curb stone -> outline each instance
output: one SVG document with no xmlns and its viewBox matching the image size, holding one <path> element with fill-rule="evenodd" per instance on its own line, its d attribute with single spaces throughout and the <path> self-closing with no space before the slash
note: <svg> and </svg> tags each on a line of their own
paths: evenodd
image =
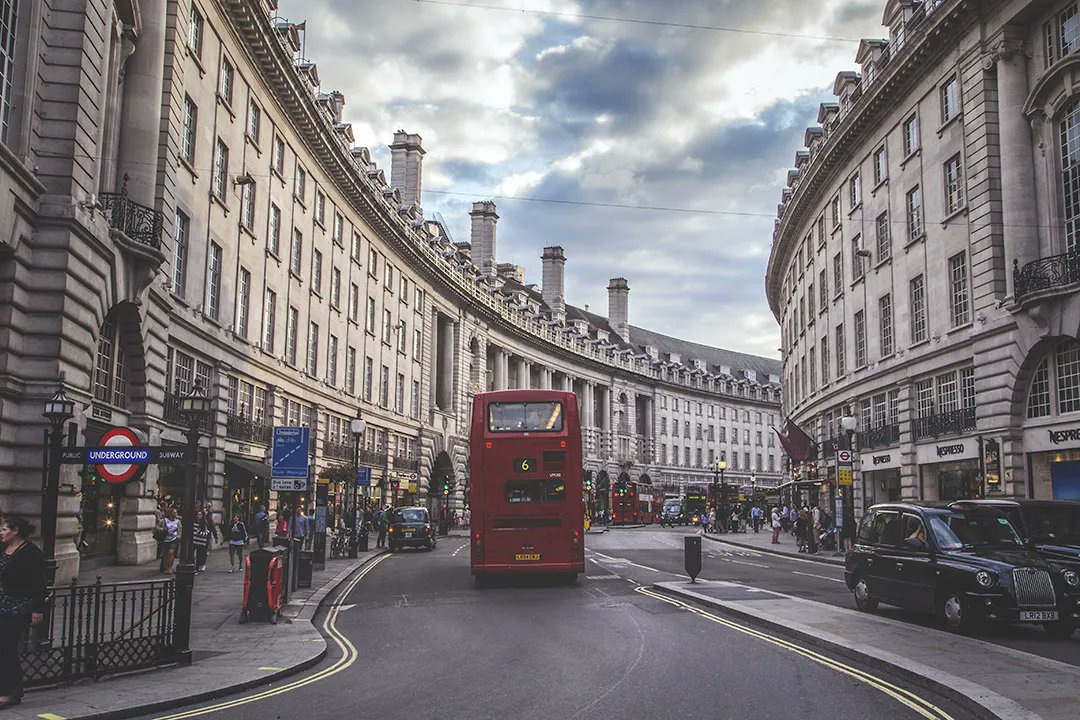
<svg viewBox="0 0 1080 720">
<path fill-rule="evenodd" d="M 733 545 L 744 549 L 748 549 L 780 557 L 786 557 L 799 560 L 803 560 L 840 567 L 844 566 L 843 556 L 824 556 L 812 555 L 808 553 L 801 553 L 797 554 L 787 553 L 769 548 L 765 548 L 752 544 L 729 539 L 729 533 L 719 538 L 707 534 L 702 536 L 716 543 Z"/>
</svg>

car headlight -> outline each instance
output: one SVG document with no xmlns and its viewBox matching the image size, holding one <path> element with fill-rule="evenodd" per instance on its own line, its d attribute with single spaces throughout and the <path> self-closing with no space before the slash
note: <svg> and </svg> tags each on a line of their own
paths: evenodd
<svg viewBox="0 0 1080 720">
<path fill-rule="evenodd" d="M 1063 578 L 1066 584 L 1072 587 L 1080 586 L 1080 576 L 1074 570 L 1065 570 L 1063 573 Z"/>
<path fill-rule="evenodd" d="M 981 571 L 976 574 L 976 582 L 983 587 L 989 587 L 993 585 L 995 579 L 993 575 L 986 571 Z"/>
</svg>

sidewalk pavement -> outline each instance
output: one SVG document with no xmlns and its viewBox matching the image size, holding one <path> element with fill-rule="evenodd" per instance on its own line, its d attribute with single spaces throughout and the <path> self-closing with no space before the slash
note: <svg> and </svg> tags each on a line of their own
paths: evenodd
<svg viewBox="0 0 1080 720">
<path fill-rule="evenodd" d="M 1008 720 L 1075 720 L 1080 716 L 1080 668 L 980 640 L 900 622 L 878 616 L 728 582 L 699 582 L 692 584 L 685 582 L 663 582 L 654 586 L 671 594 L 710 606 L 724 613 L 782 633 L 852 660 L 859 667 L 885 669 L 912 682 L 930 688 L 970 708 L 978 717 Z"/>
<path fill-rule="evenodd" d="M 313 572 L 312 588 L 292 592 L 277 624 L 254 622 L 238 623 L 243 594 L 243 572 L 230 574 L 227 545 L 214 546 L 204 571 L 197 574 L 194 587 L 191 641 L 193 661 L 190 666 L 153 669 L 97 681 L 81 681 L 72 685 L 28 690 L 21 705 L 7 709 L 4 720 L 36 720 L 41 717 L 83 720 L 128 717 L 207 700 L 277 680 L 305 669 L 320 661 L 326 654 L 326 642 L 312 621 L 321 601 L 358 568 L 385 551 L 378 549 L 361 552 L 357 560 L 327 560 L 325 570 Z M 157 561 L 138 566 L 111 566 L 80 574 L 79 583 L 93 583 L 99 575 L 104 582 L 162 579 Z"/>
<path fill-rule="evenodd" d="M 756 534 L 751 530 L 747 532 L 719 534 L 710 533 L 702 536 L 712 541 L 725 543 L 776 555 L 794 557 L 805 560 L 844 566 L 844 555 L 835 555 L 832 550 L 819 550 L 817 554 L 802 553 L 798 552 L 796 539 L 792 534 L 781 532 L 778 545 L 771 544 L 771 529 L 763 529 Z"/>
</svg>

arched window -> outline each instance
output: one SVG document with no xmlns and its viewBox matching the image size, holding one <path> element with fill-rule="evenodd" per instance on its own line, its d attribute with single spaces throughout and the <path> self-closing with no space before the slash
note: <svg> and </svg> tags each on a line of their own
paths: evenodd
<svg viewBox="0 0 1080 720">
<path fill-rule="evenodd" d="M 1061 167 L 1061 182 L 1063 202 L 1063 215 L 1065 226 L 1065 252 L 1073 252 L 1080 244 L 1080 101 L 1073 101 L 1065 110 L 1061 120 L 1060 133 Z"/>
<path fill-rule="evenodd" d="M 1036 418 L 1059 414 L 1080 412 L 1080 340 L 1068 340 L 1061 343 L 1040 362 L 1033 375 L 1027 401 L 1027 418 Z"/>
<path fill-rule="evenodd" d="M 120 340 L 119 334 L 113 318 L 109 316 L 102 325 L 99 334 L 99 340 L 94 378 L 94 396 L 97 401 L 122 407 L 126 405 L 127 372 L 125 355 Z"/>
</svg>

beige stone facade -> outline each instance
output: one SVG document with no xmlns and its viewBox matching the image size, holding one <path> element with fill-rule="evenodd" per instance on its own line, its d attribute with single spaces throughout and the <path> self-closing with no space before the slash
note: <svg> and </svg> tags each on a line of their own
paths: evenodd
<svg viewBox="0 0 1080 720">
<path fill-rule="evenodd" d="M 588 470 L 610 477 L 647 475 L 674 493 L 690 478 L 709 479 L 721 453 L 728 461 L 728 480 L 776 484 L 780 463 L 770 426 L 779 423 L 779 362 L 672 339 L 630 324 L 629 282 L 617 277 L 609 286 L 611 322 L 565 302 L 562 248 L 544 248 L 543 292 L 526 285 L 518 269 L 496 262 L 496 206 L 487 200 L 474 204 L 470 242 L 453 244 L 442 226 L 422 214 L 422 138 L 403 131 L 391 138 L 392 168 L 379 169 L 353 136 L 343 95 L 321 89 L 316 64 L 301 56 L 297 24 L 281 18 L 271 0 L 50 0 L 11 4 L 16 35 L 4 99 L 8 120 L 0 151 L 0 504 L 4 510 L 39 515 L 44 402 L 61 383 L 79 406 L 66 442 L 92 446 L 108 426 L 131 426 L 151 445 L 181 445 L 185 437 L 176 399 L 201 383 L 215 403 L 197 493 L 223 512 L 277 503 L 267 484 L 268 441 L 274 425 L 307 425 L 313 430 L 315 472 L 353 462 L 349 420 L 361 412 L 368 424 L 361 455 L 383 501 L 432 502 L 427 486 L 433 471 L 451 471 L 456 479 L 452 508 L 467 503 L 469 482 L 467 442 L 471 395 L 486 388 L 557 387 L 575 391 L 582 408 Z M 151 467 L 140 481 L 114 487 L 97 481 L 91 467 L 63 467 L 58 548 L 62 576 L 92 562 L 146 563 L 156 555 L 151 535 L 157 498 L 180 495 L 182 476 L 177 468 Z"/>
<path fill-rule="evenodd" d="M 862 41 L 856 59 L 860 72 L 840 72 L 834 86 L 836 102 L 822 104 L 818 126 L 809 129 L 783 193 L 766 283 L 768 300 L 783 332 L 784 410 L 823 445 L 817 472 L 835 478 L 830 441 L 840 435 L 839 416 L 858 418 L 855 496 L 859 508 L 884 499 L 944 499 L 990 495 L 1075 498 L 1080 492 L 1080 476 L 1069 449 L 1076 448 L 1077 336 L 1076 199 L 1078 99 L 1075 90 L 1077 3 L 926 1 L 917 3 L 889 1 L 884 12 L 887 39 Z"/>
</svg>

